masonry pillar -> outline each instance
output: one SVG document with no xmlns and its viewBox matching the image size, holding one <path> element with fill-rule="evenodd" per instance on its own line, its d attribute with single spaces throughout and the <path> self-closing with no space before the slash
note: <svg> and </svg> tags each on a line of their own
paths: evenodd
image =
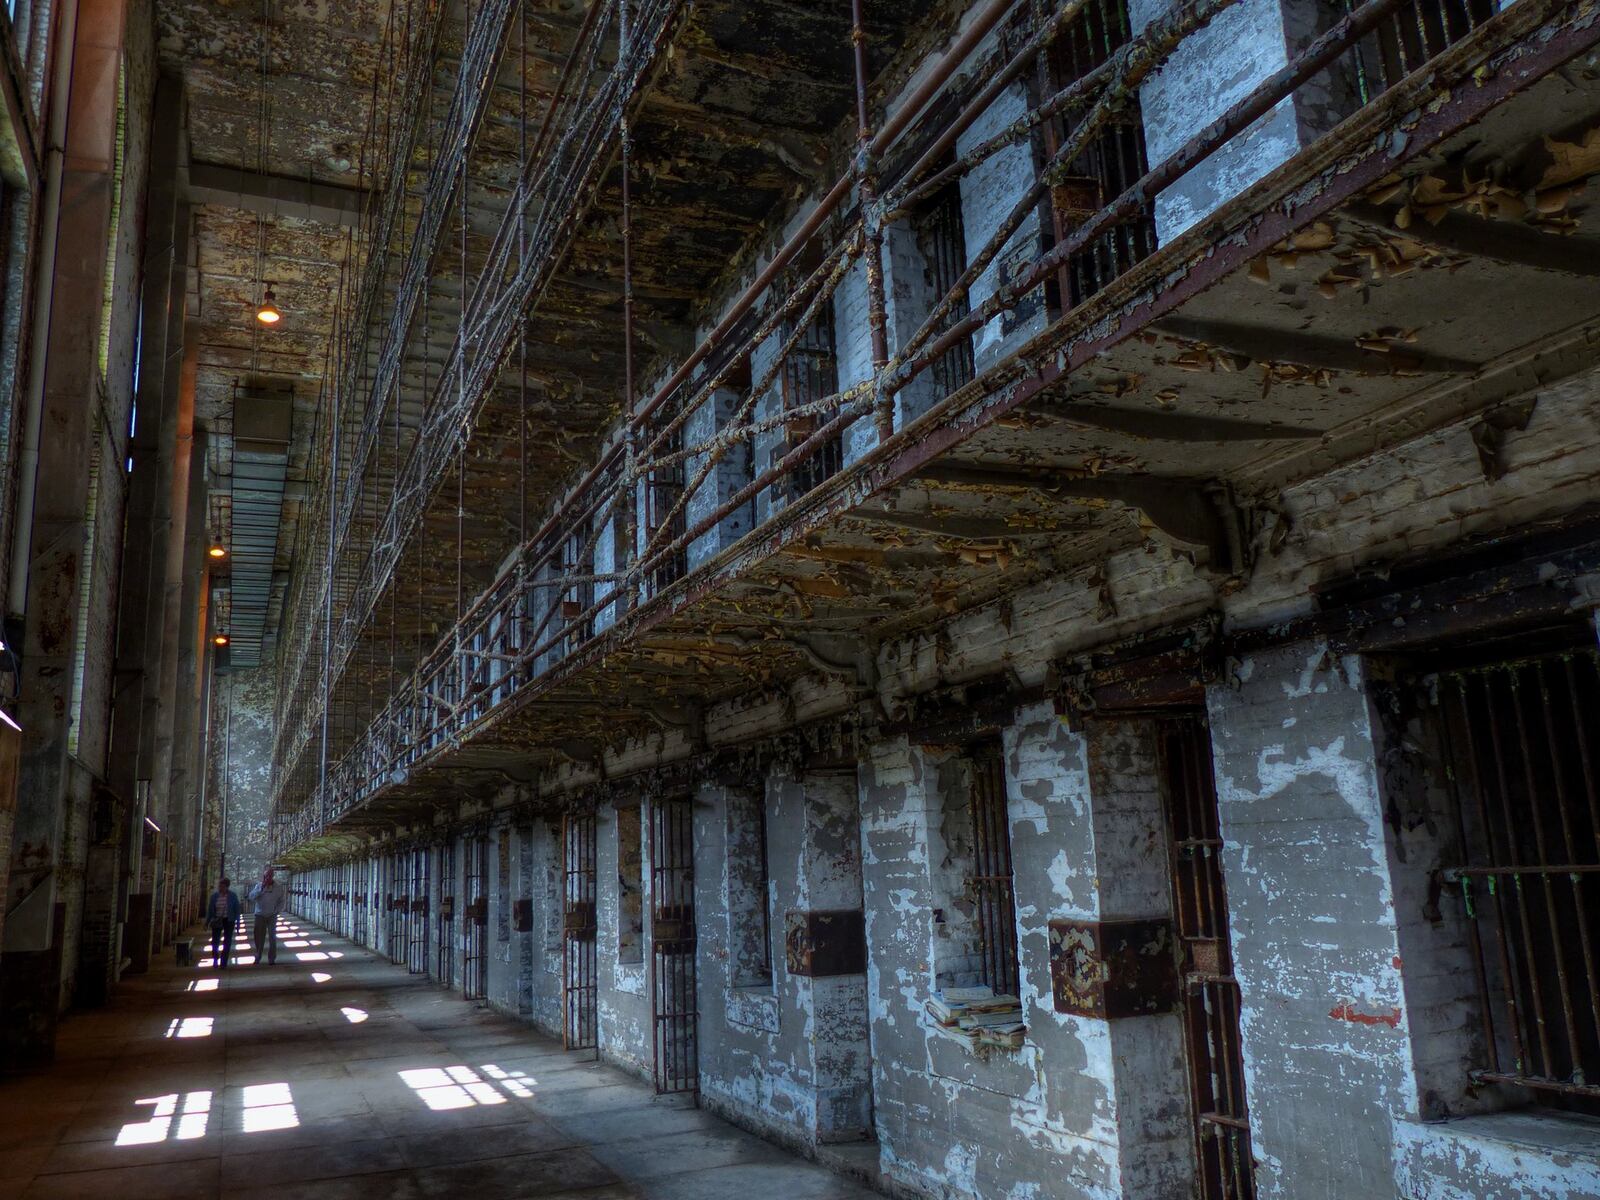
<svg viewBox="0 0 1600 1200">
<path fill-rule="evenodd" d="M 693 528 L 745 486 L 751 480 L 751 448 L 747 440 L 731 447 L 710 471 L 704 483 L 694 493 L 686 507 L 686 527 Z M 705 445 L 728 426 L 743 400 L 739 392 L 729 388 L 718 388 L 689 418 L 685 427 L 684 442 L 691 447 Z M 752 506 L 748 502 L 720 520 L 709 530 L 690 542 L 687 554 L 688 567 L 691 571 L 735 542 L 752 527 Z M 688 459 L 685 478 L 691 480 L 706 468 L 709 454 L 695 454 Z"/>
<path fill-rule="evenodd" d="M 810 1081 L 814 1122 L 811 1132 L 816 1142 L 852 1140 L 866 1136 L 871 1127 L 872 1107 L 866 985 L 866 960 L 860 844 L 860 813 L 854 772 L 806 770 L 794 782 L 779 777 L 768 780 L 768 792 L 788 792 L 799 801 L 799 842 L 787 848 L 798 868 L 792 905 L 782 912 L 784 970 L 794 983 L 794 1000 L 810 1033 Z"/>
<path fill-rule="evenodd" d="M 1067 730 L 1048 703 L 1023 706 L 983 743 L 1000 742 L 1013 883 L 1019 993 L 1026 1033 L 1020 1049 L 968 1048 L 931 1030 L 922 1008 L 934 987 L 971 982 L 974 906 L 968 882 L 972 819 L 968 798 L 972 747 L 894 738 L 866 748 L 860 775 L 875 1105 L 884 1170 L 898 1181 L 940 1194 L 1020 1195 L 1043 1179 L 1061 1196 L 1186 1195 L 1193 1170 L 1181 1033 L 1170 995 L 1155 1011 L 1127 1012 L 1101 1002 L 1072 1009 L 1057 1007 L 1053 975 L 1053 947 L 1064 925 L 1092 933 L 1160 922 L 1170 912 L 1150 725 L 1098 722 L 1084 734 Z"/>
<path fill-rule="evenodd" d="M 137 972 L 147 968 L 154 920 L 155 862 L 141 853 L 151 834 L 144 818 L 164 824 L 150 800 L 156 722 L 165 702 L 158 693 L 166 579 L 166 528 L 160 517 L 165 489 L 169 506 L 178 419 L 176 391 L 166 389 L 166 363 L 175 329 L 169 315 L 183 312 L 187 264 L 187 208 L 179 200 L 177 171 L 183 112 L 181 79 L 166 74 L 157 79 L 143 253 L 145 269 L 140 299 L 141 357 L 136 414 L 130 438 L 126 538 L 123 543 L 116 657 L 118 686 L 113 693 L 110 751 L 107 762 L 107 786 L 122 802 L 126 842 L 132 849 L 123 949 Z"/>
<path fill-rule="evenodd" d="M 1030 1030 L 1043 1049 L 1051 1076 L 1080 1055 L 1088 1059 L 1085 1073 L 1104 1097 L 1105 1141 L 1098 1148 L 1118 1195 L 1188 1195 L 1195 1171 L 1183 1034 L 1174 977 L 1130 978 L 1112 947 L 1131 943 L 1156 956 L 1172 954 L 1172 892 L 1153 720 L 1127 717 L 1095 718 L 1078 733 L 1067 730 L 1048 703 L 1022 709 L 1006 732 L 1007 778 L 1014 812 L 1038 815 L 1013 824 L 1012 853 L 1019 916 L 1029 948 Z"/>
<path fill-rule="evenodd" d="M 196 849 L 196 837 L 201 817 L 199 809 L 203 763 L 205 636 L 205 597 L 209 582 L 206 530 L 207 487 L 205 470 L 210 435 L 202 428 L 192 431 L 182 567 L 183 583 L 177 639 L 179 647 L 173 759 L 170 780 L 169 831 L 179 850 L 179 872 L 186 878 Z"/>
<path fill-rule="evenodd" d="M 1243 1045 L 1258 1193 L 1265 1200 L 1392 1200 L 1396 1193 L 1392 1157 L 1396 1121 L 1417 1115 L 1419 1104 L 1413 1062 L 1413 1022 L 1402 981 L 1402 946 L 1381 779 L 1382 734 L 1369 700 L 1362 660 L 1338 655 L 1321 643 L 1307 642 L 1251 654 L 1238 663 L 1231 680 L 1208 689 L 1235 972 L 1241 988 Z"/>
<path fill-rule="evenodd" d="M 89 479 L 87 470 L 99 380 L 97 342 L 113 203 L 119 71 L 125 16 L 122 0 L 79 0 L 71 45 L 56 50 L 72 57 L 59 203 L 53 287 L 46 325 L 34 328 L 37 350 L 45 355 L 41 436 L 31 528 L 17 531 L 29 547 L 19 720 L 22 732 L 18 795 L 5 900 L 4 955 L 0 967 L 5 1058 L 18 1062 L 52 1055 L 61 971 L 60 926 L 64 909 L 58 879 L 66 824 L 67 748 L 80 575 L 85 567 L 83 525 Z"/>
<path fill-rule="evenodd" d="M 1164 67 L 1139 89 L 1149 162 L 1152 168 L 1167 160 L 1200 131 L 1280 69 L 1343 15 L 1339 5 L 1313 0 L 1242 0 L 1183 42 Z M 1353 76 L 1337 67 L 1308 82 L 1240 135 L 1157 196 L 1155 216 L 1159 240 L 1167 243 L 1283 163 L 1353 110 L 1357 103 Z M 1141 29 L 1176 6 L 1178 0 L 1128 0 L 1133 28 Z M 1227 72 L 1219 72 L 1218 63 L 1228 63 Z"/>
</svg>

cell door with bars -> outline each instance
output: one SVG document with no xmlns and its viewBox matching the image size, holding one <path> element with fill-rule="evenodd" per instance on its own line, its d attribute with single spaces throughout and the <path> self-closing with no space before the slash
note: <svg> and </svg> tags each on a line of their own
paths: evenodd
<svg viewBox="0 0 1600 1200">
<path fill-rule="evenodd" d="M 409 865 L 410 893 L 406 918 L 408 941 L 406 958 L 409 974 L 423 974 L 427 970 L 430 904 L 429 899 L 429 851 L 418 847 L 411 852 Z"/>
<path fill-rule="evenodd" d="M 687 798 L 654 801 L 650 807 L 650 847 L 652 926 L 652 1018 L 654 1041 L 654 1080 L 657 1093 L 694 1093 L 698 1091 L 696 940 L 694 889 L 692 806 Z"/>
<path fill-rule="evenodd" d="M 784 425 L 784 452 L 787 457 L 808 440 L 829 419 L 825 415 L 805 413 L 806 408 L 838 392 L 838 359 L 835 342 L 833 305 L 831 299 L 821 305 L 816 317 L 803 331 L 784 360 L 779 382 L 783 410 L 797 414 Z M 843 463 L 843 432 L 826 439 L 802 460 L 793 460 L 788 479 L 789 499 L 798 499 L 840 470 Z M 784 322 L 782 336 L 785 342 L 796 334 L 793 319 Z"/>
<path fill-rule="evenodd" d="M 455 879 L 454 844 L 446 843 L 438 848 L 438 884 L 440 896 L 435 960 L 435 979 L 447 988 L 454 985 Z"/>
<path fill-rule="evenodd" d="M 487 961 L 488 857 L 489 843 L 487 837 L 475 834 L 464 842 L 463 975 L 463 994 L 465 999 L 484 999 L 487 994 Z"/>
<path fill-rule="evenodd" d="M 410 915 L 411 905 L 409 893 L 411 855 L 408 850 L 395 854 L 391 861 L 390 891 L 391 957 L 396 966 L 408 963 L 410 936 Z"/>
<path fill-rule="evenodd" d="M 1050 210 L 1054 242 L 1064 241 L 1149 171 L 1142 116 L 1137 101 L 1128 102 L 1090 138 L 1067 167 L 1067 175 L 1052 188 Z M 1089 0 L 1054 40 L 1042 64 L 1042 90 L 1052 94 L 1103 67 L 1133 39 L 1128 0 Z M 1069 258 L 1057 282 L 1057 304 L 1068 310 L 1091 296 L 1156 249 L 1154 207 L 1148 201 L 1132 216 L 1105 231 Z M 1041 125 L 1044 156 L 1050 158 L 1073 137 L 1073 119 L 1057 116 Z"/>
<path fill-rule="evenodd" d="M 1233 974 L 1227 901 L 1221 859 L 1222 846 L 1208 724 L 1203 714 L 1196 712 L 1162 719 L 1159 724 L 1158 753 L 1170 860 L 1175 928 L 1181 956 L 1181 1014 L 1184 1022 L 1197 1160 L 1197 1194 L 1200 1200 L 1253 1200 L 1255 1189 L 1240 1032 L 1240 990 Z"/>
<path fill-rule="evenodd" d="M 597 965 L 597 821 L 594 813 L 566 814 L 563 819 L 564 874 L 562 950 L 563 954 L 563 1045 L 568 1050 L 597 1048 L 598 1000 Z"/>
</svg>

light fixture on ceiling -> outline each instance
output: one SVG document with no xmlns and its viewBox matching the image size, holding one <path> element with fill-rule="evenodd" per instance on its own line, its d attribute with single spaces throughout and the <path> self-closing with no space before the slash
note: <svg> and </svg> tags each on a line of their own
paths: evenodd
<svg viewBox="0 0 1600 1200">
<path fill-rule="evenodd" d="M 226 633 L 217 633 L 212 640 L 214 645 L 220 647 L 228 646 L 230 639 Z"/>
<path fill-rule="evenodd" d="M 215 560 L 219 560 L 227 556 L 227 549 L 219 543 L 211 545 L 208 551 L 209 557 Z"/>
<path fill-rule="evenodd" d="M 261 304 L 258 308 L 256 314 L 257 320 L 262 324 L 271 326 L 277 324 L 281 319 L 282 314 L 275 304 L 275 295 L 270 282 L 267 287 Z"/>
</svg>

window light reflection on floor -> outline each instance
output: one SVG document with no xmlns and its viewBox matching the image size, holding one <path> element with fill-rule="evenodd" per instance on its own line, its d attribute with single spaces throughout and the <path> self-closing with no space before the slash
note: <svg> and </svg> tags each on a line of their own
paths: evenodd
<svg viewBox="0 0 1600 1200">
<path fill-rule="evenodd" d="M 341 1012 L 350 1023 L 357 1024 L 364 1022 L 368 1019 L 369 1014 L 365 1011 L 356 1007 L 345 1006 L 341 1008 Z"/>
<path fill-rule="evenodd" d="M 400 1077 L 431 1110 L 440 1111 L 483 1105 L 504 1104 L 508 1098 L 496 1089 L 496 1084 L 518 1098 L 527 1098 L 533 1095 L 531 1086 L 535 1081 L 520 1071 L 507 1072 L 493 1065 L 486 1065 L 482 1069 L 488 1080 L 465 1064 L 441 1068 L 424 1068 L 399 1071 Z"/>
<path fill-rule="evenodd" d="M 150 1145 L 167 1140 L 170 1134 L 176 1140 L 189 1140 L 205 1136 L 209 1119 L 211 1092 L 207 1090 L 181 1094 L 175 1093 L 137 1100 L 134 1104 L 151 1106 L 151 1114 L 146 1121 L 124 1124 L 115 1141 L 116 1146 Z M 177 1119 L 176 1128 L 172 1123 L 175 1115 Z"/>
<path fill-rule="evenodd" d="M 172 1018 L 164 1036 L 168 1038 L 198 1038 L 211 1036 L 214 1018 L 206 1016 L 202 1017 Z"/>
<path fill-rule="evenodd" d="M 217 990 L 219 979 L 214 978 L 199 979 L 190 981 L 185 990 L 189 992 L 207 992 Z"/>
<path fill-rule="evenodd" d="M 329 974 L 322 972 L 313 972 L 310 979 L 315 983 L 323 983 L 327 982 L 332 978 Z"/>
<path fill-rule="evenodd" d="M 242 1130 L 247 1133 L 296 1128 L 299 1122 L 290 1087 L 286 1082 L 246 1086 L 242 1090 Z"/>
<path fill-rule="evenodd" d="M 295 953 L 298 961 L 324 961 L 328 959 L 329 955 L 320 951 L 300 951 Z"/>
</svg>

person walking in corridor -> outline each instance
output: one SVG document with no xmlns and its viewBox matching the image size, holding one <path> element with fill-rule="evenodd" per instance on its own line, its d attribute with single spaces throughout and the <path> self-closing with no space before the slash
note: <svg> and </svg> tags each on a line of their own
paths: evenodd
<svg viewBox="0 0 1600 1200">
<path fill-rule="evenodd" d="M 269 965 L 275 964 L 277 948 L 277 918 L 286 905 L 287 889 L 280 883 L 276 882 L 273 868 L 268 867 L 261 880 L 250 892 L 248 897 L 254 904 L 253 940 L 256 956 L 256 964 L 260 965 L 264 960 Z"/>
<path fill-rule="evenodd" d="M 206 916 L 211 932 L 211 956 L 213 964 L 220 969 L 226 969 L 231 957 L 235 929 L 240 920 L 241 907 L 238 895 L 230 891 L 230 881 L 226 876 L 219 880 L 218 889 L 211 896 L 206 907 Z M 222 947 L 222 954 L 218 955 L 219 942 Z"/>
</svg>

